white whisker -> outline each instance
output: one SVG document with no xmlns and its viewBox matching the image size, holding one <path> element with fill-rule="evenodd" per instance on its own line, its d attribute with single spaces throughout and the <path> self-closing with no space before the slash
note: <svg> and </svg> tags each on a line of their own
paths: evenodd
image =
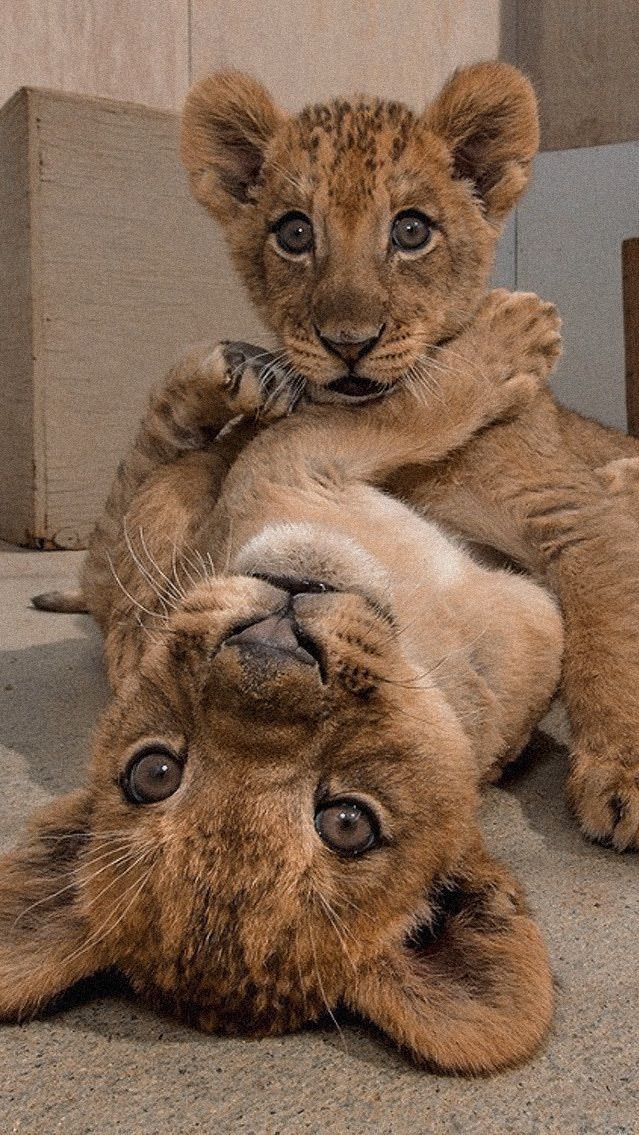
<svg viewBox="0 0 639 1135">
<path fill-rule="evenodd" d="M 158 618 L 167 621 L 169 616 L 165 613 L 161 613 L 157 611 L 153 611 L 146 607 L 135 598 L 131 594 L 124 585 L 117 573 L 109 552 L 107 551 L 105 554 L 115 581 L 127 599 L 143 613 L 153 618 Z"/>
<path fill-rule="evenodd" d="M 328 1014 L 332 1021 L 341 1039 L 345 1052 L 348 1052 L 344 1034 L 331 1008 L 324 989 L 318 964 L 317 956 L 311 921 L 309 916 L 308 923 L 308 928 L 314 961 L 315 971 L 320 992 Z"/>
<path fill-rule="evenodd" d="M 152 567 L 156 570 L 161 579 L 165 581 L 170 593 L 178 603 L 184 598 L 184 594 L 181 590 L 166 574 L 151 554 L 146 543 L 142 526 L 139 526 L 139 535 L 140 541 L 143 551 Z"/>
<path fill-rule="evenodd" d="M 129 535 L 126 518 L 123 518 L 123 533 L 126 546 L 133 561 L 140 574 L 151 590 L 156 595 L 166 615 L 168 608 L 175 609 L 175 604 L 167 600 L 162 590 L 160 590 L 156 582 L 148 570 L 143 564 L 136 552 L 133 546 Z"/>
</svg>

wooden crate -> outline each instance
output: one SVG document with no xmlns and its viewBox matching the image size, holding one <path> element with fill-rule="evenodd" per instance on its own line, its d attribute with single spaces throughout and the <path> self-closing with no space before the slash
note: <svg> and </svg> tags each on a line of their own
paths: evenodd
<svg viewBox="0 0 639 1135">
<path fill-rule="evenodd" d="M 190 198 L 178 155 L 178 116 L 133 104 L 22 88 L 0 111 L 0 538 L 31 547 L 84 548 L 117 463 L 133 433 L 150 387 L 188 346 L 197 340 L 233 337 L 264 339 L 264 335 L 236 277 L 214 224 Z"/>
</svg>

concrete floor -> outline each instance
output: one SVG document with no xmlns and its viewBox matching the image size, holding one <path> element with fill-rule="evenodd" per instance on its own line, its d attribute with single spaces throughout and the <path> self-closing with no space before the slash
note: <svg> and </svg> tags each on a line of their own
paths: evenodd
<svg viewBox="0 0 639 1135">
<path fill-rule="evenodd" d="M 485 1081 L 440 1077 L 418 1071 L 364 1029 L 325 1027 L 279 1039 L 256 1042 L 206 1037 L 177 1026 L 102 988 L 55 1017 L 0 1031 L 0 1133 L 87 1135 L 187 1135 L 192 1132 L 241 1135 L 392 1135 L 457 1132 L 464 1135 L 632 1135 L 639 1132 L 639 862 L 584 843 L 565 809 L 562 793 L 567 757 L 559 744 L 505 786 L 490 791 L 484 804 L 487 839 L 525 882 L 551 950 L 559 988 L 555 1028 L 545 1051 L 527 1066 Z M 33 809 L 81 780 L 91 730 L 106 696 L 97 634 L 86 617 L 43 614 L 29 608 L 29 596 L 72 579 L 79 557 L 70 553 L 26 553 L 6 548 L 0 555 L 0 680 L 1 842 L 8 847 Z"/>
</svg>

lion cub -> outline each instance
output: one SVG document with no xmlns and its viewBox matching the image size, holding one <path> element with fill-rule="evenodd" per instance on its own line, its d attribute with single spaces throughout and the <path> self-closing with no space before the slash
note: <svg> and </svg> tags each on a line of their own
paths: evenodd
<svg viewBox="0 0 639 1135">
<path fill-rule="evenodd" d="M 188 358 L 154 397 L 135 444 L 120 470 L 85 566 L 82 592 L 104 631 L 114 697 L 98 730 L 86 785 L 35 819 L 25 844 L 0 861 L 0 1017 L 25 1020 L 82 977 L 115 965 L 145 999 L 207 1030 L 264 1034 L 298 1027 L 344 1005 L 370 1020 L 417 1059 L 450 1070 L 486 1073 L 530 1056 L 546 1034 L 552 1013 L 552 982 L 545 948 L 517 883 L 484 850 L 477 819 L 477 786 L 517 753 L 547 706 L 559 677 L 562 629 L 555 602 L 527 578 L 483 568 L 441 531 L 374 485 L 410 456 L 434 460 L 466 442 L 471 431 L 508 419 L 535 397 L 558 350 L 557 314 L 535 298 L 494 293 L 442 361 L 450 387 L 446 399 L 428 408 L 407 388 L 368 408 L 298 405 L 300 386 L 271 356 L 245 344 L 228 344 Z M 255 420 L 282 416 L 264 430 Z"/>
<path fill-rule="evenodd" d="M 314 399 L 338 399 L 357 405 L 407 383 L 432 406 L 442 394 L 437 358 L 472 318 L 486 292 L 496 242 L 506 218 L 528 183 L 539 136 L 535 95 L 529 82 L 515 68 L 493 61 L 457 71 L 431 105 L 418 114 L 398 103 L 363 97 L 333 100 L 287 116 L 253 78 L 234 72 L 221 72 L 195 85 L 186 102 L 182 151 L 194 195 L 222 225 L 236 265 L 265 323 L 276 336 L 284 360 L 306 378 Z M 569 794 L 583 831 L 618 848 L 639 848 L 639 591 L 636 581 L 639 546 L 638 510 L 609 495 L 595 470 L 619 458 L 639 458 L 637 442 L 558 406 L 547 391 L 501 429 L 480 431 L 445 464 L 414 463 L 392 476 L 387 488 L 469 540 L 486 543 L 545 581 L 558 597 L 567 622 L 563 692 L 575 735 Z"/>
</svg>

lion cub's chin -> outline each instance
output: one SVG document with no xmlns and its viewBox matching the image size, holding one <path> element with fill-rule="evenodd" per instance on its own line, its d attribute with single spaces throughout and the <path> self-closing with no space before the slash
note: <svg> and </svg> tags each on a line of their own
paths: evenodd
<svg viewBox="0 0 639 1135">
<path fill-rule="evenodd" d="M 359 593 L 383 608 L 390 609 L 392 592 L 388 574 L 379 562 L 350 537 L 315 523 L 280 523 L 267 526 L 238 552 L 232 560 L 233 570 L 240 574 L 252 575 L 269 574 L 276 577 L 322 581 L 338 591 Z"/>
</svg>

